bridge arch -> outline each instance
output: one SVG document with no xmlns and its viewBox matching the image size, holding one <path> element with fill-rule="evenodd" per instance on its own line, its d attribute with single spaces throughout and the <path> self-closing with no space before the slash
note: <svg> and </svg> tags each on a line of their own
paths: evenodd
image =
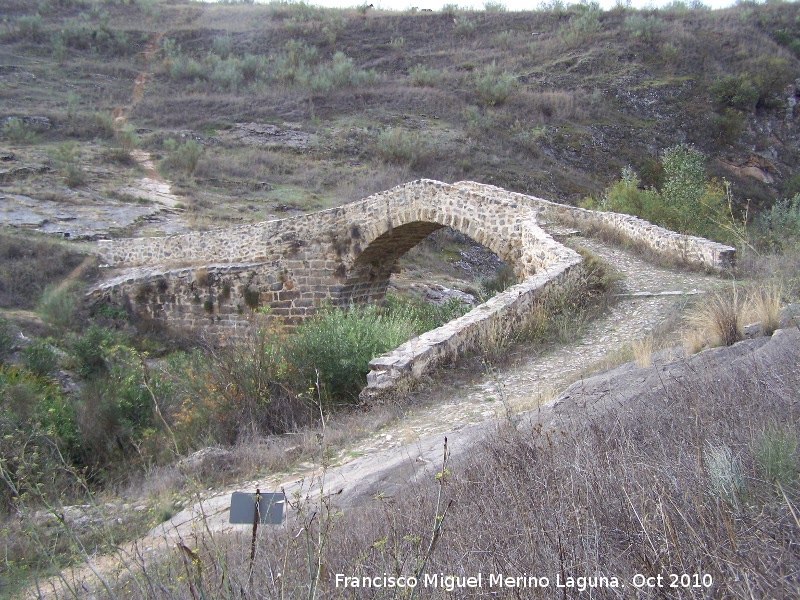
<svg viewBox="0 0 800 600">
<path fill-rule="evenodd" d="M 397 189 L 395 198 L 386 198 L 386 218 L 375 220 L 360 237 L 354 249 L 347 269 L 340 273 L 343 285 L 340 295 L 340 304 L 381 301 L 384 297 L 392 274 L 396 272 L 399 259 L 433 232 L 448 226 L 486 247 L 511 266 L 518 278 L 522 280 L 535 274 L 540 266 L 534 259 L 535 252 L 525 244 L 531 241 L 531 235 L 523 236 L 524 232 L 540 231 L 535 222 L 535 212 L 528 206 L 500 201 L 474 192 L 423 180 L 415 184 L 426 192 L 420 195 L 416 189 Z"/>
</svg>

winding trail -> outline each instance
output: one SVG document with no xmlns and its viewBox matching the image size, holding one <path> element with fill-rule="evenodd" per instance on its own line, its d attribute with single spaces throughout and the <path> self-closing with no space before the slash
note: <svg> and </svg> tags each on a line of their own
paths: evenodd
<svg viewBox="0 0 800 600">
<path fill-rule="evenodd" d="M 133 148 L 130 153 L 131 157 L 145 173 L 145 177 L 138 180 L 131 186 L 121 190 L 137 197 L 142 197 L 173 209 L 177 207 L 180 201 L 172 192 L 170 183 L 159 174 L 149 153 L 139 148 Z M 146 84 L 151 75 L 149 71 L 150 64 L 158 51 L 164 34 L 160 32 L 154 34 L 147 42 L 143 51 L 144 61 L 142 69 L 135 78 L 131 101 L 128 106 L 116 108 L 113 115 L 115 131 L 120 132 L 128 122 L 128 116 L 133 108 L 142 100 Z"/>
</svg>

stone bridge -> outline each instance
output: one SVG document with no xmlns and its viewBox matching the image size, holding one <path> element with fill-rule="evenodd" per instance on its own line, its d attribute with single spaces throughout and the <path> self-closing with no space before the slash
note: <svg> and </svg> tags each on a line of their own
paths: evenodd
<svg viewBox="0 0 800 600">
<path fill-rule="evenodd" d="M 124 269 L 89 292 L 92 301 L 126 305 L 141 316 L 184 327 L 200 328 L 221 338 L 251 324 L 255 310 L 294 326 L 324 303 L 339 305 L 382 300 L 399 258 L 435 230 L 449 226 L 487 247 L 512 266 L 521 283 L 445 326 L 424 335 L 372 362 L 369 380 L 372 391 L 397 387 L 398 381 L 417 376 L 479 343 L 488 333 L 514 329 L 544 287 L 555 284 L 582 260 L 578 254 L 554 240 L 540 225 L 557 223 L 582 230 L 602 229 L 661 254 L 710 269 L 723 270 L 733 265 L 736 250 L 704 239 L 680 235 L 631 216 L 575 208 L 473 182 L 447 183 L 420 179 L 353 203 L 311 214 L 245 226 L 164 237 L 100 241 L 97 250 L 106 266 Z"/>
</svg>

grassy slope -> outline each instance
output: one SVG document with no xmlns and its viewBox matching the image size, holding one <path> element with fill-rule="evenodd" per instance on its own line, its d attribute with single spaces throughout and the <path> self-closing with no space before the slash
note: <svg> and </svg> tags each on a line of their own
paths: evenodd
<svg viewBox="0 0 800 600">
<path fill-rule="evenodd" d="M 56 126 L 39 139 L 44 143 L 70 137 L 85 141 L 109 135 L 96 119 L 130 103 L 133 79 L 142 66 L 144 43 L 158 31 L 173 52 L 159 52 L 148 68 L 153 75 L 129 120 L 142 131 L 141 143 L 159 157 L 167 156 L 161 140 L 186 129 L 205 143 L 205 151 L 192 178 L 173 169 L 167 174 L 180 181 L 191 206 L 202 212 L 236 197 L 251 205 L 278 203 L 305 210 L 338 204 L 419 176 L 450 181 L 467 178 L 574 202 L 607 186 L 627 163 L 645 174 L 644 182 L 656 183 L 659 150 L 684 141 L 694 143 L 711 156 L 710 172 L 734 180 L 739 197 L 767 204 L 796 171 L 798 158 L 797 124 L 785 121 L 785 92 L 756 107 L 726 113 L 712 102 L 708 86 L 726 75 L 757 79 L 767 72 L 778 79 L 770 84 L 778 91 L 800 74 L 798 57 L 775 41 L 781 30 L 796 42 L 798 5 L 742 6 L 723 11 L 611 11 L 581 16 L 577 8 L 556 12 L 397 13 L 320 10 L 301 5 L 207 5 L 191 3 L 44 3 L 38 34 L 25 34 L 20 19 L 32 11 L 28 3 L 14 2 L 6 9 L 10 19 L 2 49 L 9 58 L 0 115 L 46 114 Z M 337 51 L 352 59 L 354 70 L 375 70 L 377 83 L 337 86 L 323 92 L 287 82 L 286 66 L 281 62 L 292 39 L 316 50 L 316 61 L 325 66 Z M 227 135 L 234 123 L 252 121 L 292 125 L 313 137 L 309 149 L 261 151 L 233 141 Z M 209 55 L 265 58 L 253 80 L 232 84 L 221 72 L 215 77 Z M 517 85 L 505 101 L 490 106 L 477 81 L 493 63 L 498 73 L 511 73 Z M 410 135 L 417 152 L 413 159 L 380 151 L 379 135 L 390 127 Z M 759 165 L 773 180 L 769 184 L 731 172 L 722 163 Z M 202 68 L 198 76 L 175 76 L 175 59 L 198 61 Z M 435 71 L 428 85 L 414 86 L 409 72 L 419 64 Z M 225 209 L 214 217 L 257 218 L 262 211 L 250 209 L 251 217 Z M 270 182 L 272 190 L 255 189 L 262 180 Z M 764 61 L 779 59 L 778 69 Z"/>
</svg>

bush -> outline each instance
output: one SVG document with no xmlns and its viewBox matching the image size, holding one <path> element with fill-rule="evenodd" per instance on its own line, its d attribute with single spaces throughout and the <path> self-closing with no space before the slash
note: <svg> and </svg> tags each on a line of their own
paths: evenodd
<svg viewBox="0 0 800 600">
<path fill-rule="evenodd" d="M 759 93 L 748 76 L 744 75 L 735 76 L 730 75 L 716 80 L 709 88 L 712 99 L 719 108 L 732 108 L 744 110 L 751 110 L 755 107 L 759 97 Z"/>
<path fill-rule="evenodd" d="M 286 357 L 287 347 L 293 344 L 269 326 L 254 326 L 234 344 L 219 348 L 207 347 L 202 360 L 195 359 L 190 365 L 191 387 L 194 400 L 184 403 L 176 420 L 177 434 L 183 439 L 194 430 L 217 441 L 232 443 L 245 436 L 263 434 L 280 434 L 297 430 L 318 416 L 318 412 L 309 410 L 309 406 L 289 389 L 295 370 Z M 172 370 L 179 378 L 185 378 L 185 365 Z"/>
<path fill-rule="evenodd" d="M 71 341 L 70 347 L 76 370 L 82 378 L 87 379 L 95 377 L 100 374 L 108 371 L 106 356 L 109 350 L 115 345 L 116 337 L 112 330 L 93 324 L 88 327 L 83 335 L 74 337 Z"/>
<path fill-rule="evenodd" d="M 664 21 L 658 17 L 652 16 L 645 17 L 637 13 L 626 16 L 623 26 L 624 30 L 632 37 L 639 38 L 643 41 L 648 42 L 652 42 L 656 34 L 662 30 L 664 26 Z"/>
<path fill-rule="evenodd" d="M 455 19 L 455 23 L 454 30 L 455 34 L 459 37 L 471 37 L 474 33 L 476 29 L 476 23 L 473 21 L 465 17 L 460 17 Z"/>
<path fill-rule="evenodd" d="M 767 211 L 762 212 L 756 217 L 753 228 L 755 241 L 758 246 L 764 249 L 779 252 L 786 252 L 800 247 L 800 192 L 792 198 L 777 202 Z"/>
<path fill-rule="evenodd" d="M 2 129 L 2 135 L 3 139 L 20 144 L 29 144 L 36 141 L 36 132 L 26 124 L 21 118 L 15 117 L 10 117 L 5 120 Z"/>
<path fill-rule="evenodd" d="M 702 332 L 710 346 L 722 345 L 730 346 L 742 339 L 742 325 L 741 320 L 743 312 L 743 300 L 739 294 L 735 286 L 732 290 L 714 292 L 705 297 L 690 319 L 691 326 Z"/>
<path fill-rule="evenodd" d="M 2 363 L 5 358 L 10 355 L 14 342 L 14 337 L 12 329 L 10 325 L 6 319 L 0 316 L 0 363 Z"/>
<path fill-rule="evenodd" d="M 791 487 L 796 482 L 798 475 L 797 468 L 798 464 L 797 457 L 798 439 L 797 434 L 792 428 L 771 426 L 765 429 L 757 441 L 753 453 L 763 478 L 770 482 L 776 481 L 787 487 Z"/>
<path fill-rule="evenodd" d="M 171 153 L 161 162 L 162 166 L 181 170 L 185 175 L 189 176 L 193 175 L 196 169 L 200 158 L 204 150 L 203 146 L 196 141 L 191 139 L 180 145 L 173 139 L 169 139 L 164 142 L 165 148 Z"/>
<path fill-rule="evenodd" d="M 25 41 L 33 43 L 40 43 L 45 41 L 48 37 L 46 33 L 42 28 L 42 17 L 38 13 L 34 15 L 27 15 L 14 20 L 12 26 L 5 35 L 5 38 L 10 41 Z"/>
<path fill-rule="evenodd" d="M 322 310 L 312 319 L 302 324 L 290 341 L 290 361 L 297 369 L 305 389 L 314 388 L 318 377 L 322 395 L 328 401 L 354 402 L 365 385 L 369 361 L 383 353 L 400 345 L 414 335 L 414 325 L 400 316 L 389 314 L 383 315 L 374 304 L 363 307 L 353 307 L 349 310 L 330 307 Z"/>
<path fill-rule="evenodd" d="M 465 314 L 470 310 L 471 306 L 462 302 L 457 298 L 451 298 L 439 305 L 428 302 L 415 296 L 399 296 L 390 294 L 386 296 L 385 310 L 387 315 L 393 319 L 397 319 L 408 322 L 411 326 L 415 336 L 439 327 Z"/>
<path fill-rule="evenodd" d="M 409 75 L 412 85 L 419 87 L 434 87 L 441 78 L 442 77 L 442 73 L 436 69 L 431 68 L 421 64 L 417 64 L 409 70 Z"/>
<path fill-rule="evenodd" d="M 56 168 L 60 170 L 68 187 L 73 188 L 78 187 L 84 184 L 86 180 L 83 168 L 81 153 L 74 142 L 61 143 L 54 151 L 49 152 L 49 157 L 50 161 Z"/>
<path fill-rule="evenodd" d="M 375 143 L 375 148 L 379 156 L 386 162 L 396 163 L 413 167 L 418 164 L 427 153 L 426 145 L 419 133 L 412 131 L 407 131 L 401 128 L 387 128 L 379 133 Z"/>
<path fill-rule="evenodd" d="M 794 80 L 795 71 L 786 58 L 771 56 L 761 56 L 756 59 L 752 69 L 753 82 L 758 93 L 757 107 L 772 108 L 780 108 L 783 104 L 783 99 L 780 97 L 785 87 Z"/>
<path fill-rule="evenodd" d="M 65 330 L 70 329 L 77 323 L 77 315 L 80 305 L 77 290 L 70 286 L 65 286 L 61 287 L 47 287 L 37 308 L 37 311 L 43 321 L 57 328 Z"/>
<path fill-rule="evenodd" d="M 474 88 L 478 95 L 480 102 L 483 106 L 493 106 L 503 104 L 516 89 L 518 84 L 515 76 L 508 72 L 500 70 L 494 62 L 476 74 L 474 78 Z"/>
<path fill-rule="evenodd" d="M 596 1 L 589 4 L 576 5 L 570 7 L 579 11 L 572 15 L 567 23 L 562 25 L 559 30 L 559 36 L 564 44 L 570 47 L 575 47 L 590 42 L 596 33 L 601 29 L 600 18 L 602 11 Z"/>
<path fill-rule="evenodd" d="M 50 343 L 44 340 L 36 340 L 23 348 L 21 352 L 24 366 L 30 371 L 38 375 L 43 376 L 49 375 L 55 371 L 58 365 L 58 358 Z"/>
</svg>

